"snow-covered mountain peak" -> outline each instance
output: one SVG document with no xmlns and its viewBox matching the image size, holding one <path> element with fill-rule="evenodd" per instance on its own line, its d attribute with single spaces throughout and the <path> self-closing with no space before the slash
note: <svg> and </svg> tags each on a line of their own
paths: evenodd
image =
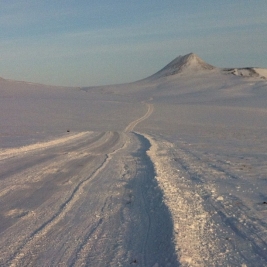
<svg viewBox="0 0 267 267">
<path fill-rule="evenodd" d="M 191 53 L 184 56 L 179 56 L 172 61 L 162 69 L 158 72 L 155 75 L 159 77 L 175 75 L 175 74 L 183 72 L 183 73 L 201 70 L 211 70 L 215 68 L 215 67 L 205 62 L 199 57 L 195 54 Z"/>
</svg>

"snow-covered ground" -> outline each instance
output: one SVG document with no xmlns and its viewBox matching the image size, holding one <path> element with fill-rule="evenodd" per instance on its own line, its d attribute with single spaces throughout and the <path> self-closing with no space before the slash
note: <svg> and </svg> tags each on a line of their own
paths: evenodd
<svg viewBox="0 0 267 267">
<path fill-rule="evenodd" d="M 54 87 L 0 79 L 0 266 L 6 266 L 185 266 L 267 266 L 267 91 L 266 70 L 257 68 L 221 69 L 209 65 L 193 54 L 177 58 L 157 73 L 136 83 L 98 87 L 78 88 Z"/>
</svg>

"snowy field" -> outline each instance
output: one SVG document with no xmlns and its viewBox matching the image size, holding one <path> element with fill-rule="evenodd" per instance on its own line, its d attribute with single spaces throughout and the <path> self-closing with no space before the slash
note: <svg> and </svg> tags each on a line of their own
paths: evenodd
<svg viewBox="0 0 267 267">
<path fill-rule="evenodd" d="M 219 69 L 204 62 L 194 54 L 177 58 L 157 73 L 143 80 L 133 83 L 98 87 L 76 88 L 55 87 L 0 79 L 0 266 L 130 266 L 156 267 L 171 266 L 238 266 L 242 267 L 267 266 L 267 69 L 237 68 Z"/>
</svg>

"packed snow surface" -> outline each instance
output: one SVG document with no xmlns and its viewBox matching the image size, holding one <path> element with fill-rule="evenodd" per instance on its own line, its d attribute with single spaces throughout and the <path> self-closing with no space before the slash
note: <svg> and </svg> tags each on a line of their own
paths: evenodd
<svg viewBox="0 0 267 267">
<path fill-rule="evenodd" d="M 0 79 L 0 266 L 142 266 L 146 267 L 179 266 L 267 266 L 267 70 L 258 68 L 220 69 L 206 63 L 193 53 L 177 58 L 157 73 L 145 79 L 134 83 L 99 87 L 75 88 L 57 87 Z"/>
</svg>

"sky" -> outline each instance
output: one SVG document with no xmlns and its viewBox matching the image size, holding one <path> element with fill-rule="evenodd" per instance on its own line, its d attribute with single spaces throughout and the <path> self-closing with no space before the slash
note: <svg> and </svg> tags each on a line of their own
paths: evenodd
<svg viewBox="0 0 267 267">
<path fill-rule="evenodd" d="M 0 77 L 8 79 L 66 86 L 91 86 L 132 82 L 152 75 L 178 56 L 194 52 L 206 62 L 219 67 L 258 67 L 267 68 L 267 0 L 261 0 L 186 0 L 137 0 L 131 1 L 119 0 L 0 0 Z"/>
</svg>

